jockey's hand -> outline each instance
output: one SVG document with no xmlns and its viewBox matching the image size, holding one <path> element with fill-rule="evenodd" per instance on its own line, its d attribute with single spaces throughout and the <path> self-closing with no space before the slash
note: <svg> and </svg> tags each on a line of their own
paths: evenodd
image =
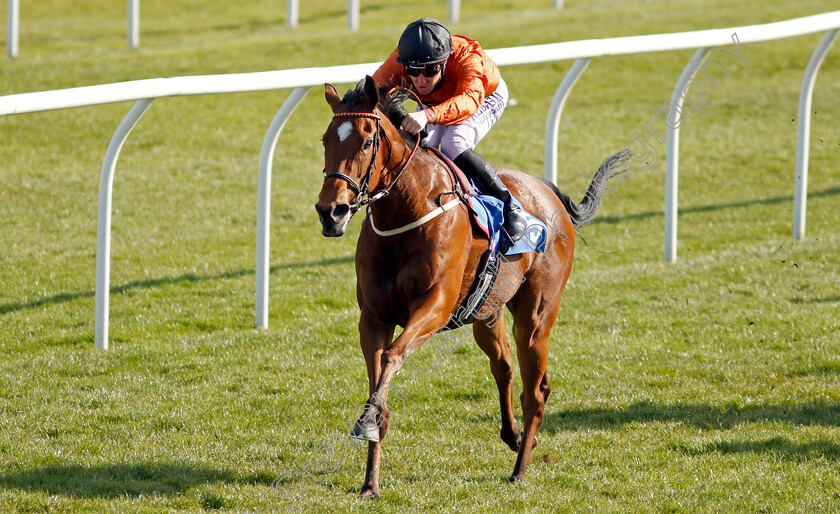
<svg viewBox="0 0 840 514">
<path fill-rule="evenodd" d="M 404 118 L 400 128 L 412 134 L 417 134 L 425 128 L 428 122 L 428 119 L 426 113 L 422 111 L 408 113 Z"/>
</svg>

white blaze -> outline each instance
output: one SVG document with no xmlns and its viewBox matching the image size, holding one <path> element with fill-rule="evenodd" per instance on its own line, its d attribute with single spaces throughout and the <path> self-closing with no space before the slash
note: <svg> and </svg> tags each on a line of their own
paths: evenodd
<svg viewBox="0 0 840 514">
<path fill-rule="evenodd" d="M 352 131 L 352 125 L 350 121 L 345 121 L 338 127 L 337 131 L 341 142 L 345 141 Z"/>
</svg>

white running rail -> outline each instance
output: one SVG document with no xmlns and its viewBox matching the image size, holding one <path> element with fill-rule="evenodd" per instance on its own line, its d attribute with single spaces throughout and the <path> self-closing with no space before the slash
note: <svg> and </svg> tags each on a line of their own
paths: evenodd
<svg viewBox="0 0 840 514">
<path fill-rule="evenodd" d="M 108 148 L 101 171 L 96 276 L 96 324 L 95 347 L 102 350 L 108 347 L 108 310 L 110 251 L 110 205 L 114 171 L 120 148 L 133 127 L 155 99 L 165 97 L 287 89 L 294 89 L 274 118 L 265 137 L 261 153 L 258 187 L 257 241 L 255 327 L 266 328 L 268 320 L 269 199 L 273 151 L 283 125 L 310 88 L 328 83 L 353 83 L 376 69 L 379 63 L 237 74 L 160 78 L 59 90 L 11 95 L 0 97 L 0 115 L 19 114 L 130 101 L 137 102 L 117 129 Z M 800 109 L 796 157 L 796 184 L 794 222 L 794 238 L 804 237 L 805 202 L 807 184 L 809 109 L 816 75 L 825 55 L 838 34 L 840 27 L 840 11 L 828 13 L 767 24 L 690 32 L 578 41 L 523 47 L 489 50 L 488 54 L 501 66 L 571 60 L 577 60 L 560 84 L 549 112 L 546 133 L 545 176 L 556 183 L 557 169 L 557 138 L 562 107 L 572 87 L 591 59 L 605 56 L 688 49 L 698 50 L 677 83 L 673 98 L 680 96 L 711 47 L 732 45 L 735 33 L 740 45 L 826 32 L 806 68 L 800 95 Z M 668 129 L 668 151 L 666 157 L 665 259 L 672 263 L 676 258 L 677 179 L 678 127 Z"/>
</svg>

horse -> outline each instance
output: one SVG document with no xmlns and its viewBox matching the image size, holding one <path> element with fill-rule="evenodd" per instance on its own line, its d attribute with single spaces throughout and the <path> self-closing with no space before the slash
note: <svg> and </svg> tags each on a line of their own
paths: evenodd
<svg viewBox="0 0 840 514">
<path fill-rule="evenodd" d="M 325 98 L 334 115 L 322 139 L 325 151 L 325 176 L 316 206 L 324 237 L 341 237 L 353 215 L 364 206 L 368 212 L 359 235 L 355 258 L 360 343 L 367 369 L 370 397 L 350 436 L 369 441 L 365 479 L 359 496 L 363 498 L 378 498 L 381 449 L 392 417 L 386 403 L 391 382 L 409 357 L 444 326 L 469 293 L 481 257 L 491 244 L 472 224 L 466 203 L 459 201 L 443 213 L 442 204 L 446 196 L 460 197 L 455 175 L 438 154 L 420 146 L 397 127 L 405 95 L 387 94 L 369 75 L 342 98 L 333 86 L 325 83 Z M 523 388 L 520 398 L 524 421 L 521 432 L 514 418 L 513 381 L 514 368 L 504 320 L 473 317 L 465 324 L 472 324 L 474 340 L 488 358 L 499 392 L 501 415 L 501 439 L 517 456 L 510 482 L 524 478 L 551 389 L 546 372 L 548 341 L 560 308 L 561 296 L 571 271 L 575 244 L 574 230 L 590 223 L 597 213 L 607 180 L 618 174 L 614 169 L 628 157 L 627 149 L 606 159 L 594 175 L 583 199 L 577 204 L 550 182 L 515 170 L 497 169 L 498 175 L 529 213 L 555 213 L 543 253 L 525 253 L 506 258 L 506 266 L 500 268 L 499 278 L 516 286 L 500 293 L 511 314 Z M 394 339 L 396 325 L 403 331 Z"/>
</svg>

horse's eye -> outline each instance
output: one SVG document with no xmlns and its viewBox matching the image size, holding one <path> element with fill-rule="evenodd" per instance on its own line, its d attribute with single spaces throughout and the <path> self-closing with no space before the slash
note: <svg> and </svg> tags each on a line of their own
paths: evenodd
<svg viewBox="0 0 840 514">
<path fill-rule="evenodd" d="M 368 150 L 372 146 L 373 142 L 372 140 L 366 140 L 363 147 L 364 150 Z"/>
</svg>

